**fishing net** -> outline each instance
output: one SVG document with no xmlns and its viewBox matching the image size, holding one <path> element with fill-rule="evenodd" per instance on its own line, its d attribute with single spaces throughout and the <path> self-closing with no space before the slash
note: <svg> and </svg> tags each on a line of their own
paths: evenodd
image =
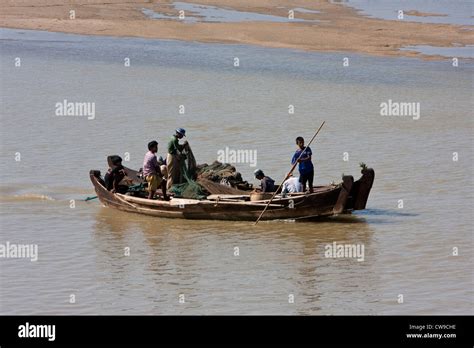
<svg viewBox="0 0 474 348">
<path fill-rule="evenodd" d="M 180 163 L 181 173 L 182 179 L 180 184 L 173 185 L 170 190 L 176 197 L 194 199 L 204 199 L 211 194 L 246 194 L 248 190 L 252 188 L 252 185 L 243 180 L 241 175 L 234 166 L 216 161 L 210 165 L 204 164 L 198 166 L 192 151 L 188 143 L 184 151 L 185 156 L 181 158 Z"/>
<path fill-rule="evenodd" d="M 199 179 L 206 179 L 206 180 L 221 184 L 221 185 L 235 188 L 241 190 L 248 190 L 252 189 L 252 185 L 242 179 L 241 173 L 237 172 L 235 167 L 230 164 L 226 163 L 222 163 L 218 161 L 214 161 L 211 165 L 205 164 L 200 165 L 197 167 L 197 171 Z"/>
<path fill-rule="evenodd" d="M 181 183 L 173 185 L 170 190 L 176 197 L 194 199 L 205 199 L 208 194 L 195 180 L 197 177 L 196 169 L 197 167 L 195 158 L 189 144 L 186 146 L 180 159 L 180 164 L 179 162 L 180 169 Z"/>
</svg>

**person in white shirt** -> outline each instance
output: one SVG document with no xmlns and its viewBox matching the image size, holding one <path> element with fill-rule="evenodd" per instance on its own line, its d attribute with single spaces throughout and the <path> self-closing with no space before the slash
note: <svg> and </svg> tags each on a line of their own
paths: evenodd
<svg viewBox="0 0 474 348">
<path fill-rule="evenodd" d="M 300 182 L 299 181 L 299 177 L 295 177 L 291 176 L 283 183 L 282 194 L 291 193 L 301 192 L 302 188 L 302 186 Z"/>
</svg>

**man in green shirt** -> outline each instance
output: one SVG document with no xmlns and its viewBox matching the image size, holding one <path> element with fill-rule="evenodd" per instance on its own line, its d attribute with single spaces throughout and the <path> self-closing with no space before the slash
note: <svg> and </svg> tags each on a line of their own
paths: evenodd
<svg viewBox="0 0 474 348">
<path fill-rule="evenodd" d="M 184 142 L 184 144 L 179 144 L 179 140 L 185 137 L 185 130 L 182 128 L 178 128 L 175 133 L 172 137 L 168 144 L 168 151 L 166 164 L 167 164 L 168 173 L 167 184 L 167 188 L 170 189 L 173 184 L 178 184 L 182 182 L 180 169 L 181 153 L 187 145 L 187 141 Z"/>
</svg>

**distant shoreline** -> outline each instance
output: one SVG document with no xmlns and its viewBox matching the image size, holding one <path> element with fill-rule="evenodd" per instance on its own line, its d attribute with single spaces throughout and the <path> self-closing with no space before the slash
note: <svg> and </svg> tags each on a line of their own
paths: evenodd
<svg viewBox="0 0 474 348">
<path fill-rule="evenodd" d="M 277 7 L 269 0 L 241 0 L 237 1 L 227 0 L 195 0 L 200 4 L 230 8 L 241 11 L 252 12 L 287 17 L 289 9 L 297 7 L 318 11 L 321 13 L 305 12 L 294 15 L 301 19 L 318 20 L 318 22 L 211 22 L 184 23 L 177 20 L 154 20 L 147 17 L 141 12 L 143 8 L 163 11 L 168 14 L 173 14 L 172 1 L 165 1 L 159 6 L 151 1 L 137 1 L 109 0 L 105 3 L 97 0 L 74 0 L 68 5 L 59 0 L 24 0 L 19 3 L 15 0 L 4 0 L 0 5 L 0 27 L 7 28 L 41 30 L 46 31 L 90 35 L 168 39 L 209 43 L 245 44 L 277 48 L 286 48 L 313 51 L 358 53 L 376 56 L 409 57 L 416 57 L 428 60 L 442 60 L 447 58 L 439 55 L 425 55 L 411 50 L 399 50 L 403 47 L 423 45 L 443 47 L 453 47 L 453 42 L 457 45 L 474 45 L 474 31 L 464 29 L 470 26 L 460 25 L 423 23 L 369 18 L 362 15 L 352 8 L 323 1 L 306 2 L 304 1 L 280 0 Z M 75 19 L 69 19 L 71 9 L 75 12 Z M 194 1 L 180 0 L 184 3 Z"/>
</svg>

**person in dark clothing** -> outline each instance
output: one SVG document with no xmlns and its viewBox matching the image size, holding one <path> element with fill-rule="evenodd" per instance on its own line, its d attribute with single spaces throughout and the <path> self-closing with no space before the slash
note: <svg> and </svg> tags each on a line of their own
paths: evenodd
<svg viewBox="0 0 474 348">
<path fill-rule="evenodd" d="M 181 173 L 181 162 L 184 158 L 183 150 L 187 148 L 188 144 L 186 140 L 183 144 L 179 144 L 179 140 L 186 136 L 186 131 L 182 128 L 177 128 L 174 135 L 173 135 L 168 144 L 168 152 L 166 160 L 167 164 L 168 175 L 167 182 L 167 189 L 171 189 L 172 185 L 182 183 L 183 173 Z"/>
<path fill-rule="evenodd" d="M 254 171 L 255 178 L 259 180 L 260 180 L 260 186 L 261 192 L 274 192 L 275 190 L 274 180 L 264 174 L 262 170 L 258 169 Z"/>
<path fill-rule="evenodd" d="M 106 174 L 105 173 L 104 179 L 107 190 L 114 192 L 118 192 L 122 193 L 125 188 L 119 186 L 120 182 L 126 177 L 126 173 L 122 164 L 122 158 L 119 156 L 109 156 L 107 160 L 108 160 L 109 168 Z"/>
<path fill-rule="evenodd" d="M 308 183 L 309 192 L 313 194 L 314 167 L 312 161 L 312 152 L 310 147 L 305 147 L 303 137 L 296 137 L 296 144 L 298 148 L 292 158 L 291 163 L 292 165 L 298 162 L 299 171 L 300 175 L 300 182 L 302 187 L 302 191 L 305 192 L 306 190 L 306 183 Z M 300 154 L 303 152 L 303 155 Z M 298 157 L 301 155 L 301 158 Z"/>
</svg>

